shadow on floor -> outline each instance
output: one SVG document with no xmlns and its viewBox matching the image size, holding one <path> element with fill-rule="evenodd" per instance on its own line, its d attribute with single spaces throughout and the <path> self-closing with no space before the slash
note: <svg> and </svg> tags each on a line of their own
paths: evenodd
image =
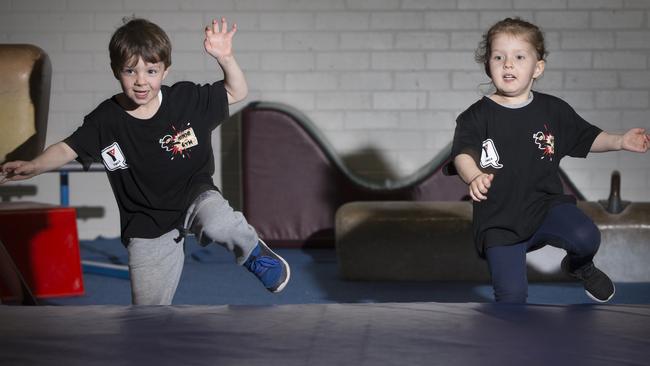
<svg viewBox="0 0 650 366">
<path fill-rule="evenodd" d="M 326 303 L 430 302 L 450 303 L 477 302 L 492 302 L 492 290 L 490 284 L 458 282 L 346 281 L 339 277 L 334 249 L 280 249 L 276 251 L 290 263 L 292 271 L 291 283 L 280 294 L 271 294 L 263 288 L 257 279 L 241 267 L 236 265 L 231 255 L 223 248 L 213 245 L 203 248 L 190 238 L 186 245 L 186 259 L 184 271 L 173 304 L 199 304 L 264 305 Z M 130 285 L 128 280 L 100 275 L 84 273 L 85 296 L 78 297 L 47 299 L 45 303 L 57 305 L 130 304 Z M 529 303 L 550 304 L 592 303 L 578 283 L 532 283 L 529 287 Z M 80 242 L 82 259 L 118 264 L 127 264 L 127 254 L 118 239 L 101 239 Z M 617 294 L 611 303 L 643 304 L 650 303 L 650 283 L 623 283 L 617 285 Z"/>
</svg>

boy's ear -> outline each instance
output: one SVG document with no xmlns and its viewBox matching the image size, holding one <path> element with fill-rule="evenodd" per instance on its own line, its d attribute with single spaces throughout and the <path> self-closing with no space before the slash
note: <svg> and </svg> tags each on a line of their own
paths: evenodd
<svg viewBox="0 0 650 366">
<path fill-rule="evenodd" d="M 533 79 L 535 79 L 539 78 L 543 74 L 545 67 L 545 62 L 544 60 L 540 60 L 536 62 L 534 74 L 533 75 Z"/>
<path fill-rule="evenodd" d="M 118 69 L 112 62 L 111 65 L 111 70 L 114 76 L 117 80 L 119 80 Z"/>
<path fill-rule="evenodd" d="M 167 67 L 166 67 L 163 73 L 162 81 L 163 80 L 167 77 L 167 76 L 171 66 Z"/>
</svg>

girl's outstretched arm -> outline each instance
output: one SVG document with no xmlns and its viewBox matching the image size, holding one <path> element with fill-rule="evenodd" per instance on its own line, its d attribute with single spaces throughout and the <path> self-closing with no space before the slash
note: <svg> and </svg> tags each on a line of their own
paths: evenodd
<svg viewBox="0 0 650 366">
<path fill-rule="evenodd" d="M 643 153 L 647 152 L 650 147 L 650 137 L 643 128 L 634 128 L 621 135 L 619 134 L 614 134 L 603 131 L 598 135 L 592 144 L 590 152 L 601 152 L 627 150 L 627 151 Z"/>
</svg>

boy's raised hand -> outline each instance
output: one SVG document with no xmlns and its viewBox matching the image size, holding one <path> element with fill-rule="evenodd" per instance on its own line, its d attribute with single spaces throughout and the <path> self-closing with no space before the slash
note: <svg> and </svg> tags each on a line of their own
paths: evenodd
<svg viewBox="0 0 650 366">
<path fill-rule="evenodd" d="M 650 135 L 647 135 L 645 129 L 641 128 L 634 128 L 629 130 L 623 135 L 622 140 L 622 144 L 621 148 L 628 151 L 644 153 L 650 148 Z"/>
<path fill-rule="evenodd" d="M 211 55 L 219 60 L 224 57 L 232 56 L 232 39 L 237 30 L 237 24 L 233 24 L 232 29 L 228 31 L 228 24 L 226 18 L 222 16 L 220 25 L 218 19 L 213 19 L 212 24 L 205 27 L 205 35 L 204 46 L 206 51 Z"/>
</svg>

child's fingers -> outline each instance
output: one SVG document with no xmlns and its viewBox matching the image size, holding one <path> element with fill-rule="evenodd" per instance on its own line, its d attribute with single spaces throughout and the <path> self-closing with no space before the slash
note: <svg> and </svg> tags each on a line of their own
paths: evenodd
<svg viewBox="0 0 650 366">
<path fill-rule="evenodd" d="M 470 187 L 470 191 L 472 194 L 474 199 L 478 201 L 484 200 L 487 198 L 484 193 L 487 193 L 487 189 L 480 187 L 480 185 L 476 184 L 477 185 L 473 185 Z"/>
<path fill-rule="evenodd" d="M 0 167 L 0 183 L 3 183 L 9 181 L 21 180 L 29 178 L 33 173 L 34 167 L 31 163 L 22 161 L 13 161 L 6 163 Z"/>
<path fill-rule="evenodd" d="M 471 181 L 469 185 L 469 189 L 470 197 L 475 201 L 479 202 L 487 199 L 486 193 L 487 194 L 491 185 L 494 175 L 482 173 L 477 176 Z"/>
<path fill-rule="evenodd" d="M 0 173 L 1 173 L 6 176 L 10 174 L 13 171 L 19 166 L 17 162 L 8 162 L 6 163 L 0 167 Z"/>
<path fill-rule="evenodd" d="M 205 27 L 205 32 L 206 36 L 216 33 L 219 31 L 217 19 L 213 19 L 211 23 Z"/>
<path fill-rule="evenodd" d="M 482 201 L 487 199 L 486 195 L 480 192 L 476 193 L 475 191 L 475 196 L 477 199 L 477 201 Z"/>
<path fill-rule="evenodd" d="M 7 170 L 9 171 L 4 171 L 0 172 L 0 183 L 3 183 L 14 180 L 17 175 L 14 170 Z"/>
<path fill-rule="evenodd" d="M 34 166 L 32 163 L 28 162 L 20 162 L 19 164 L 12 169 L 9 173 L 10 178 L 14 176 L 20 177 L 21 176 L 28 176 L 34 173 Z"/>
<path fill-rule="evenodd" d="M 224 34 L 228 32 L 228 23 L 225 17 L 222 17 L 221 20 L 221 33 L 225 33 Z"/>
<path fill-rule="evenodd" d="M 483 177 L 481 182 L 483 187 L 485 191 L 485 192 L 482 193 L 487 193 L 487 189 L 491 187 L 491 179 L 488 177 L 490 176 L 487 176 Z"/>
<path fill-rule="evenodd" d="M 469 194 L 470 192 L 470 197 L 471 197 L 473 201 L 480 202 L 481 200 L 482 199 L 478 197 L 472 189 L 470 189 Z"/>
</svg>

